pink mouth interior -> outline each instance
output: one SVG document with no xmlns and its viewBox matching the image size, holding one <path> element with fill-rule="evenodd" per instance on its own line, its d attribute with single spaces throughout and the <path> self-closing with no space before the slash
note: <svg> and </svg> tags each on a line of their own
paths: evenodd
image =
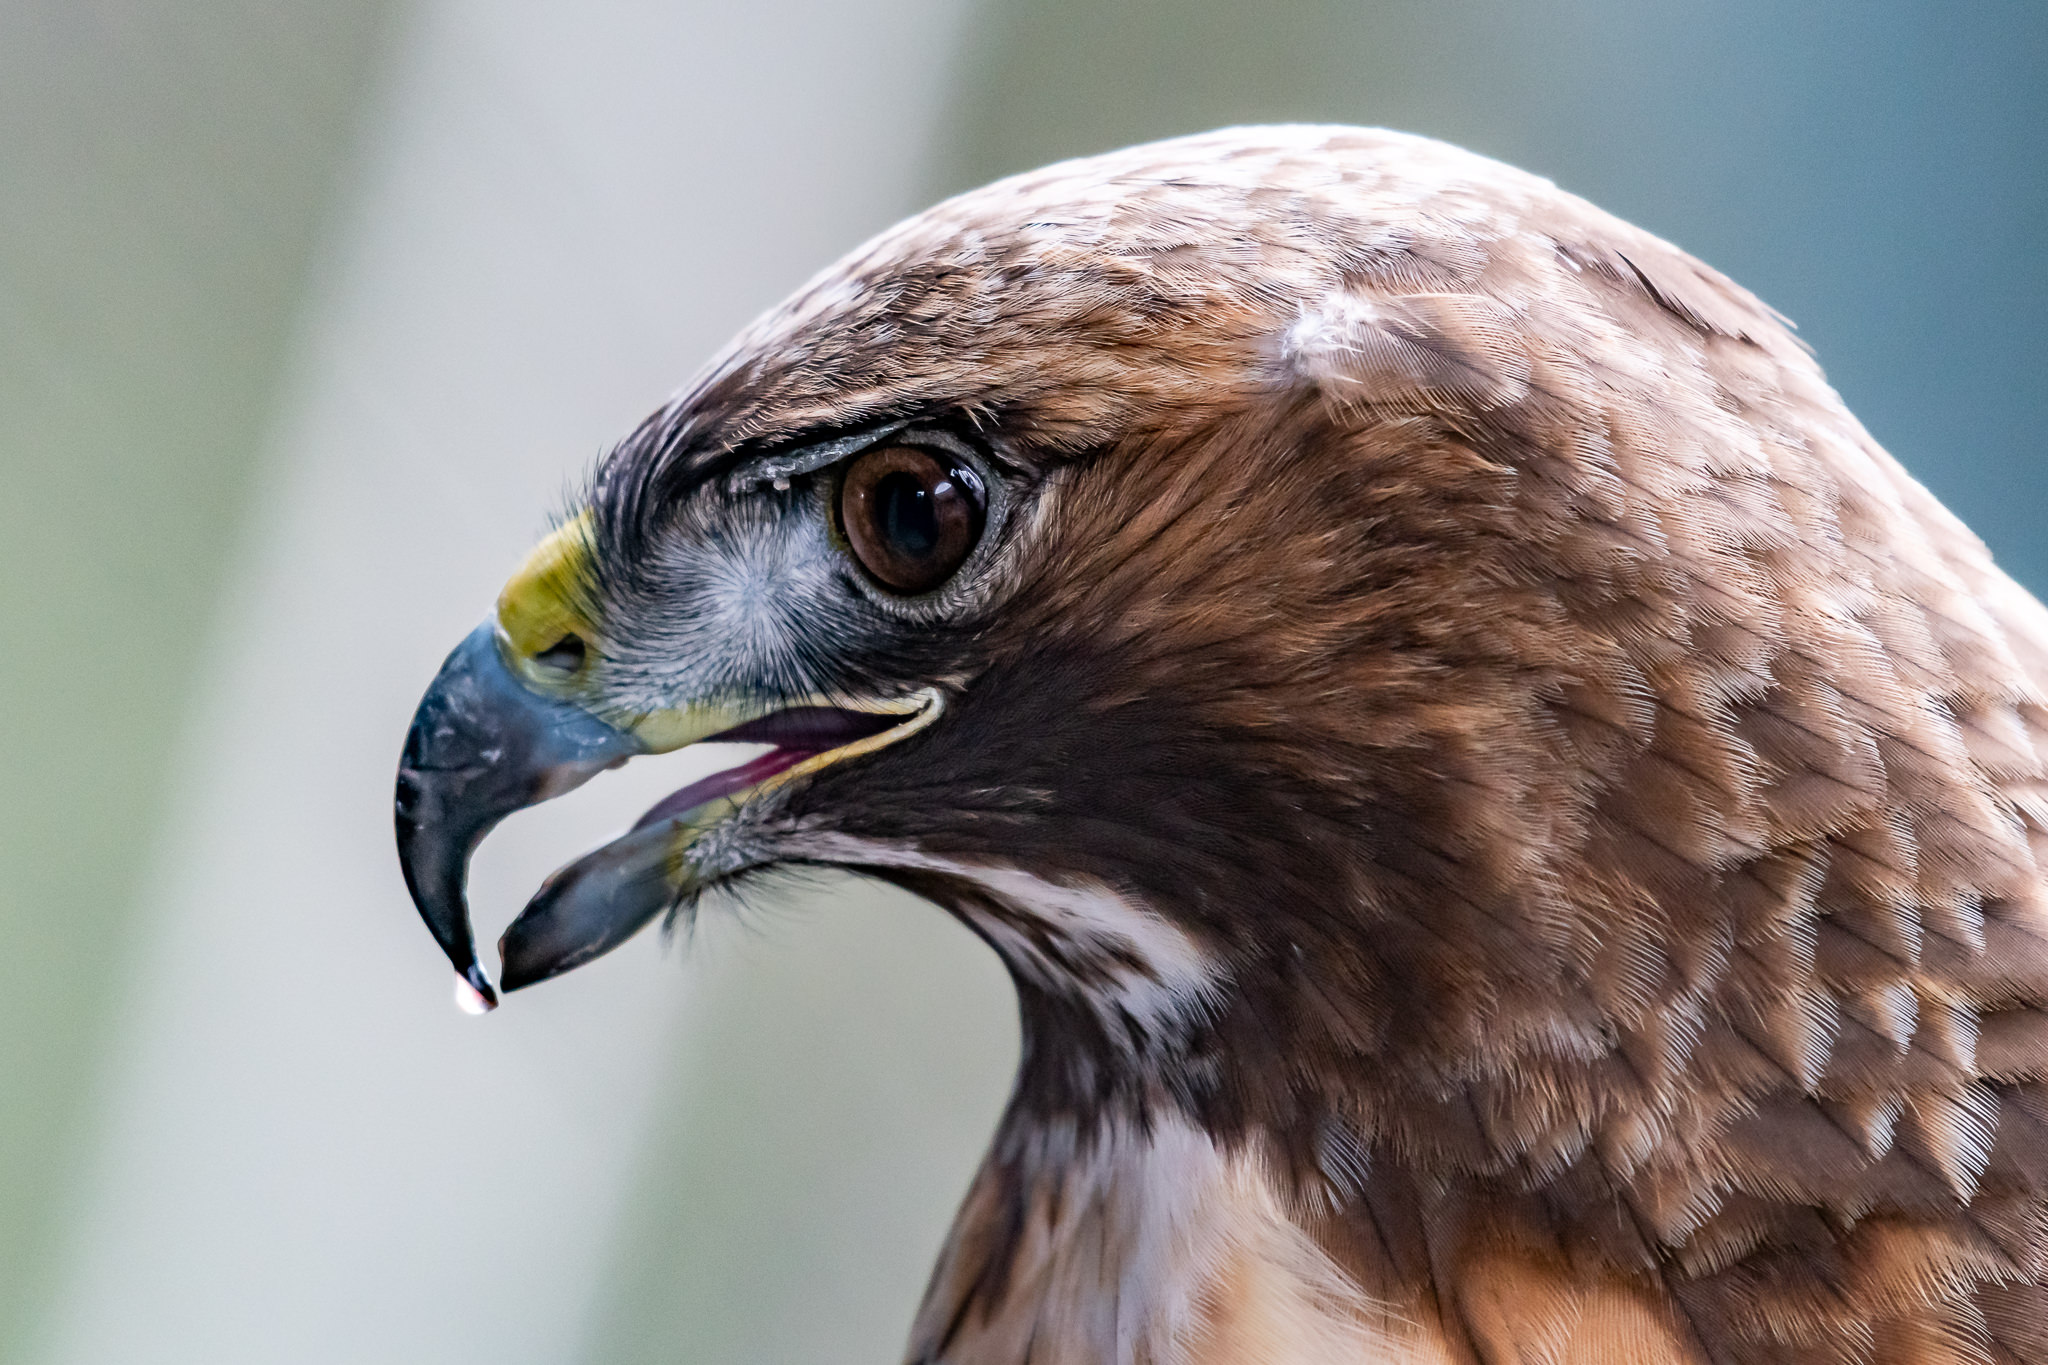
<svg viewBox="0 0 2048 1365">
<path fill-rule="evenodd" d="M 690 783 L 651 807 L 633 826 L 634 831 L 686 813 L 709 802 L 750 788 L 812 756 L 890 729 L 909 717 L 820 707 L 800 707 L 783 710 L 709 737 L 706 742 L 769 743 L 777 747 L 746 762 Z"/>
</svg>

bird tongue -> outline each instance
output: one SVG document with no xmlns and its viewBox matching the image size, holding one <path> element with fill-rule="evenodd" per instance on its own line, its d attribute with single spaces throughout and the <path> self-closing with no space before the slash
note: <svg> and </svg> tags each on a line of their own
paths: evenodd
<svg viewBox="0 0 2048 1365">
<path fill-rule="evenodd" d="M 686 813 L 711 801 L 752 787 L 814 755 L 880 732 L 902 721 L 902 716 L 851 711 L 828 707 L 798 707 L 784 709 L 710 737 L 707 742 L 773 744 L 777 747 L 755 759 L 691 783 L 657 803 L 634 824 L 633 831 Z"/>
<path fill-rule="evenodd" d="M 631 832 L 637 832 L 649 826 L 684 814 L 711 801 L 749 788 L 802 761 L 816 751 L 797 748 L 778 747 L 749 761 L 690 783 L 657 803 L 637 820 Z"/>
</svg>

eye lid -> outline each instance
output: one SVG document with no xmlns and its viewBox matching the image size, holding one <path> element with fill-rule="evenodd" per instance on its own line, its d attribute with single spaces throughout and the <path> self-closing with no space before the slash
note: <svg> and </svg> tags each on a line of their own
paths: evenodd
<svg viewBox="0 0 2048 1365">
<path fill-rule="evenodd" d="M 988 496 L 988 468 L 1007 464 L 995 450 L 962 437 L 943 424 L 929 419 L 907 418 L 791 448 L 787 447 L 744 460 L 725 476 L 729 492 L 741 493 L 769 484 L 785 483 L 847 463 L 876 446 L 889 443 L 943 451 L 956 457 L 972 477 L 984 499 Z"/>
<path fill-rule="evenodd" d="M 906 419 L 789 449 L 775 451 L 745 460 L 728 475 L 728 487 L 736 493 L 768 483 L 784 482 L 831 467 L 855 456 L 903 431 L 912 422 Z"/>
</svg>

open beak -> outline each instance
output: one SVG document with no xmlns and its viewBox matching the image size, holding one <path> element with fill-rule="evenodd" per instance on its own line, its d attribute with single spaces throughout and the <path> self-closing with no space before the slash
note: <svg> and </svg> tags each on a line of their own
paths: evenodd
<svg viewBox="0 0 2048 1365">
<path fill-rule="evenodd" d="M 512 645 L 498 622 L 485 622 L 452 652 L 417 708 L 399 767 L 396 791 L 396 841 L 407 886 L 424 920 L 456 971 L 458 1002 L 478 1014 L 496 1006 L 496 993 L 476 957 L 465 891 L 468 859 L 488 832 L 508 814 L 575 789 L 597 773 L 639 755 L 711 740 L 775 746 L 749 761 L 686 786 L 650 809 L 627 834 L 560 869 L 547 880 L 500 940 L 502 987 L 512 991 L 576 967 L 618 946 L 700 884 L 687 851 L 702 834 L 735 812 L 748 797 L 842 759 L 875 750 L 925 727 L 938 714 L 938 695 L 928 691 L 900 701 L 856 704 L 746 702 L 688 707 L 625 729 L 527 683 L 505 659 Z"/>
</svg>

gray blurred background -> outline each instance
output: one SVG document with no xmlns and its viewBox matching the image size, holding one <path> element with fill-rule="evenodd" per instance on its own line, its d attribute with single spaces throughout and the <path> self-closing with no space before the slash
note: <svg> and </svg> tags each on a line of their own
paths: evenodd
<svg viewBox="0 0 2048 1365">
<path fill-rule="evenodd" d="M 1698 253 L 1798 321 L 1852 409 L 2035 589 L 2047 588 L 2048 9 L 2034 0 L 1556 0 L 984 0 L 580 0 L 0 0 L 0 1063 L 0 1361 L 91 1363 L 833 1362 L 894 1359 L 935 1247 L 1000 1107 L 1016 1043 L 1009 987 L 984 950 L 926 906 L 849 880 L 809 882 L 666 951 L 654 936 L 481 1022 L 454 1014 L 440 961 L 408 908 L 389 845 L 390 772 L 411 705 L 444 651 L 476 621 L 573 476 L 747 319 L 862 237 L 945 193 L 1053 158 L 1231 122 L 1302 119 L 1385 124 L 1449 138 L 1540 172 Z M 672 761 L 519 818 L 479 855 L 476 899 L 490 935 L 540 876 L 682 780 Z"/>
</svg>

